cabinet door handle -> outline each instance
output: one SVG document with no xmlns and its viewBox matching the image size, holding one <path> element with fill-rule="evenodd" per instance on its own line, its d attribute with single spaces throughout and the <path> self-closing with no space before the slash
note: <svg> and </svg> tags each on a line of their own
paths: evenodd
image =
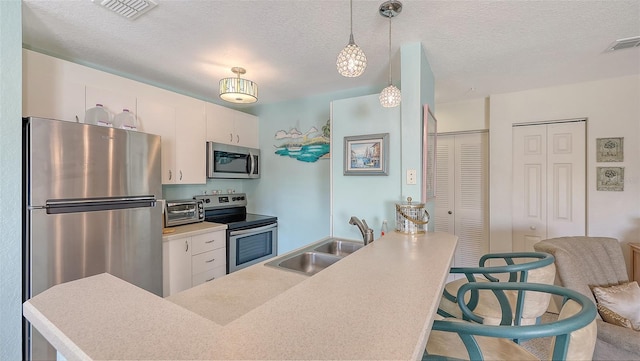
<svg viewBox="0 0 640 361">
<path fill-rule="evenodd" d="M 230 133 L 230 142 L 234 141 L 233 140 L 233 135 L 234 134 Z"/>
<path fill-rule="evenodd" d="M 211 277 L 213 278 L 207 279 L 204 281 L 207 282 L 211 281 L 215 279 L 215 277 Z"/>
<path fill-rule="evenodd" d="M 237 139 L 237 143 L 239 143 L 239 135 L 236 135 Z"/>
<path fill-rule="evenodd" d="M 182 180 L 183 176 L 181 169 L 179 172 L 180 172 L 180 176 L 179 180 Z"/>
<path fill-rule="evenodd" d="M 186 246 L 185 251 L 186 253 L 189 249 L 189 246 L 188 241 L 185 241 L 185 246 Z"/>
<path fill-rule="evenodd" d="M 172 178 L 172 172 L 173 171 L 169 170 L 169 180 L 173 179 Z"/>
<path fill-rule="evenodd" d="M 210 263 L 216 260 L 214 259 L 216 258 L 211 258 L 213 259 L 207 260 L 206 259 L 205 263 Z"/>
<path fill-rule="evenodd" d="M 452 211 L 448 211 L 448 213 L 450 216 L 453 212 Z"/>
<path fill-rule="evenodd" d="M 209 244 L 215 242 L 215 239 L 207 241 L 204 242 L 207 244 Z"/>
</svg>

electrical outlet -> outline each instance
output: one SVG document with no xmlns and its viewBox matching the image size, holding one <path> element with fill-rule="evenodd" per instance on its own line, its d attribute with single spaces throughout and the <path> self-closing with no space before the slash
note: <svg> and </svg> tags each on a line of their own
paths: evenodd
<svg viewBox="0 0 640 361">
<path fill-rule="evenodd" d="M 407 172 L 407 184 L 412 185 L 418 184 L 417 183 L 417 171 L 414 169 L 408 169 Z"/>
</svg>

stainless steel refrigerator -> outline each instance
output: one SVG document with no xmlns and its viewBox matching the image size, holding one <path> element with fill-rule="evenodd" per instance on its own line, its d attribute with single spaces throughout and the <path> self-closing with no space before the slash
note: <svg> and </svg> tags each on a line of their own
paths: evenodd
<svg viewBox="0 0 640 361">
<path fill-rule="evenodd" d="M 162 219 L 160 202 L 155 201 L 161 197 L 161 144 L 159 136 L 144 133 L 85 124 L 30 117 L 23 119 L 23 187 L 24 211 L 23 215 L 24 301 L 57 284 L 107 272 L 158 295 L 162 295 Z M 25 321 L 23 341 L 26 360 L 55 359 L 55 352 L 42 336 Z"/>
</svg>

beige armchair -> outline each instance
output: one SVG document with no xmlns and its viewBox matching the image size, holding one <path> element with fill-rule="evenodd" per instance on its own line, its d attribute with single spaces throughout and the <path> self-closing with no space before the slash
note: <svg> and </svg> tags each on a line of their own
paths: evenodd
<svg viewBox="0 0 640 361">
<path fill-rule="evenodd" d="M 619 242 L 615 238 L 597 237 L 561 237 L 538 242 L 534 246 L 535 251 L 550 253 L 555 257 L 556 269 L 559 282 L 563 286 L 581 293 L 589 298 L 592 302 L 597 303 L 590 287 L 615 285 L 629 281 L 625 262 Z M 606 323 L 598 316 L 597 323 L 598 333 L 593 360 L 640 360 L 640 331 L 635 331 L 631 329 Z"/>
</svg>

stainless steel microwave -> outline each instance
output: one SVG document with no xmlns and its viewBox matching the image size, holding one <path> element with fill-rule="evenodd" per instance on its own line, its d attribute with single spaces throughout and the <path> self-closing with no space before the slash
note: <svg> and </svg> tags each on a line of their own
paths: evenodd
<svg viewBox="0 0 640 361">
<path fill-rule="evenodd" d="M 259 165 L 260 159 L 260 150 L 252 148 L 222 144 L 213 142 L 207 142 L 207 178 L 216 178 L 239 179 L 256 178 L 260 178 L 260 169 Z"/>
</svg>

